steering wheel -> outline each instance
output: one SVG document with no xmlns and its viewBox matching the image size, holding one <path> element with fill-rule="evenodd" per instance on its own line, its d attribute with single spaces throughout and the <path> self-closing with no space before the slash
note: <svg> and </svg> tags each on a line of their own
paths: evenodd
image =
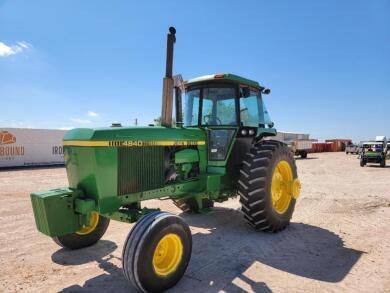
<svg viewBox="0 0 390 293">
<path fill-rule="evenodd" d="M 214 120 L 218 125 L 222 125 L 222 123 L 220 119 L 215 115 L 211 114 L 210 114 L 203 116 L 203 119 L 205 123 L 205 124 L 210 125 L 209 122 L 210 121 Z"/>
</svg>

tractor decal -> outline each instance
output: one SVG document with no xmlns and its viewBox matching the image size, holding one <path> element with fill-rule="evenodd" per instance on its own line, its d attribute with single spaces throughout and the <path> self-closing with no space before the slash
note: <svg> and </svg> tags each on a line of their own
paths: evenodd
<svg viewBox="0 0 390 293">
<path fill-rule="evenodd" d="M 63 141 L 64 146 L 70 146 L 93 147 L 136 147 L 159 146 L 190 146 L 205 145 L 205 141 L 192 141 L 194 140 L 187 141 L 183 140 L 179 141 L 146 141 L 140 140 L 118 141 L 78 141 L 74 140 L 72 141 Z"/>
</svg>

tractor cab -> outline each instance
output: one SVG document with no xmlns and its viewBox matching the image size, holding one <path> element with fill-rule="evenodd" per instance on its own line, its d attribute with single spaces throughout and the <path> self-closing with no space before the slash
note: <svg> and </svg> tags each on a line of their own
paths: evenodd
<svg viewBox="0 0 390 293">
<path fill-rule="evenodd" d="M 184 125 L 188 127 L 194 126 L 198 127 L 221 126 L 227 127 L 231 126 L 243 128 L 245 127 L 254 128 L 264 128 L 267 126 L 272 129 L 273 124 L 262 100 L 262 94 L 267 94 L 271 91 L 262 87 L 256 82 L 231 74 L 217 74 L 199 77 L 185 82 L 185 98 Z"/>
<path fill-rule="evenodd" d="M 235 157 L 238 164 L 241 162 L 243 154 L 248 150 L 255 139 L 268 135 L 275 135 L 276 131 L 273 127 L 273 123 L 269 115 L 262 98 L 262 94 L 267 94 L 271 91 L 260 86 L 257 82 L 231 74 L 214 74 L 200 77 L 184 82 L 185 86 L 184 111 L 183 123 L 185 127 L 194 127 L 206 129 L 209 142 L 209 162 L 212 161 L 211 165 L 218 165 L 218 162 L 226 162 L 229 151 L 234 147 L 238 150 L 232 153 L 234 154 L 232 161 Z M 235 144 L 231 143 L 235 140 Z"/>
</svg>

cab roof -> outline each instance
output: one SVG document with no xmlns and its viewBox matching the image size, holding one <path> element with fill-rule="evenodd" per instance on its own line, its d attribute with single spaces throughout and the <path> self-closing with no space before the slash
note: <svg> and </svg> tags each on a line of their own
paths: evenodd
<svg viewBox="0 0 390 293">
<path fill-rule="evenodd" d="M 240 76 L 228 73 L 220 73 L 216 74 L 206 75 L 194 78 L 184 82 L 186 86 L 205 82 L 210 81 L 229 81 L 237 83 L 242 84 L 260 89 L 264 89 L 263 88 L 258 82 L 248 79 L 244 78 Z"/>
</svg>

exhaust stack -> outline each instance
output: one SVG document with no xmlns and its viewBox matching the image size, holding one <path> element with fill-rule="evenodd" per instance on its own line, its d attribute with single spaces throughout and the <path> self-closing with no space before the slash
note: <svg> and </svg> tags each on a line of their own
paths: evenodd
<svg viewBox="0 0 390 293">
<path fill-rule="evenodd" d="M 161 121 L 161 125 L 167 127 L 172 127 L 173 98 L 174 80 L 172 76 L 173 68 L 173 54 L 174 44 L 176 40 L 175 33 L 176 35 L 176 30 L 173 26 L 169 28 L 169 33 L 167 36 L 167 44 L 166 67 L 166 71 L 165 76 L 163 79 L 163 85 L 162 104 Z"/>
</svg>

